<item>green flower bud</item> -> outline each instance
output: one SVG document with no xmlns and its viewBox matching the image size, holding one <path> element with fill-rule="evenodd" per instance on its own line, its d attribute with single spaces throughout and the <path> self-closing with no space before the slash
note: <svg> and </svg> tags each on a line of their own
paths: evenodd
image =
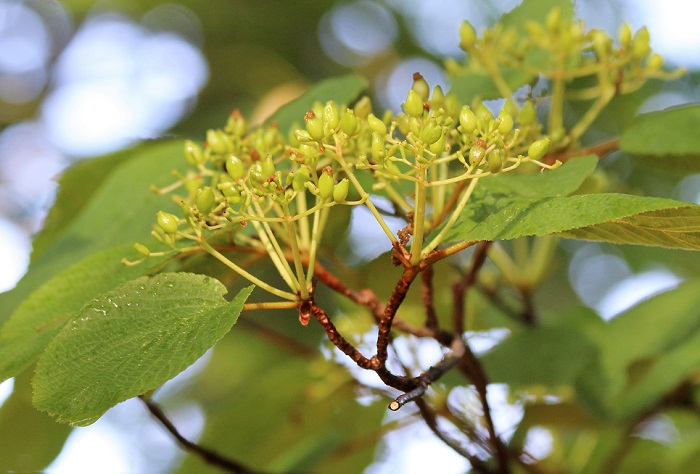
<svg viewBox="0 0 700 474">
<path fill-rule="evenodd" d="M 560 28 L 561 24 L 561 12 L 559 8 L 555 7 L 550 11 L 546 17 L 545 24 L 548 30 L 552 31 L 556 31 Z"/>
<path fill-rule="evenodd" d="M 266 181 L 268 177 L 263 172 L 261 161 L 257 161 L 250 167 L 249 172 L 249 176 L 251 180 L 254 184 L 261 184 Z"/>
<path fill-rule="evenodd" d="M 234 155 L 230 153 L 227 157 L 225 164 L 226 170 L 230 177 L 235 180 L 240 179 L 245 175 L 245 168 L 241 160 Z"/>
<path fill-rule="evenodd" d="M 476 116 L 467 105 L 462 107 L 459 117 L 459 121 L 463 133 L 467 134 L 471 134 L 476 128 L 477 124 L 477 120 Z"/>
<path fill-rule="evenodd" d="M 430 93 L 430 88 L 427 82 L 420 73 L 417 72 L 413 74 L 413 82 L 411 90 L 415 91 L 418 95 L 421 100 L 421 104 L 427 101 Z"/>
<path fill-rule="evenodd" d="M 228 119 L 226 127 L 226 131 L 232 134 L 232 135 L 240 137 L 244 135 L 247 127 L 247 124 L 243 116 L 239 110 L 235 109 L 231 113 Z"/>
<path fill-rule="evenodd" d="M 446 133 L 442 133 L 439 139 L 434 143 L 429 145 L 429 148 L 431 152 L 438 156 L 445 150 L 446 137 Z"/>
<path fill-rule="evenodd" d="M 383 136 L 387 134 L 387 128 L 383 121 L 370 113 L 367 117 L 368 124 L 370 128 L 373 132 L 377 133 Z"/>
<path fill-rule="evenodd" d="M 445 103 L 445 97 L 442 89 L 438 84 L 433 90 L 432 96 L 429 102 L 431 109 L 436 110 L 444 107 Z"/>
<path fill-rule="evenodd" d="M 470 148 L 468 160 L 471 165 L 476 165 L 480 164 L 484 157 L 486 153 L 485 147 L 479 145 L 475 145 Z"/>
<path fill-rule="evenodd" d="M 323 118 L 317 115 L 312 109 L 305 114 L 304 118 L 306 131 L 307 131 L 313 140 L 320 141 L 324 137 L 323 122 Z"/>
<path fill-rule="evenodd" d="M 207 186 L 199 190 L 195 201 L 197 207 L 201 214 L 206 216 L 213 210 L 216 203 L 214 193 L 211 187 Z"/>
<path fill-rule="evenodd" d="M 305 192 L 305 185 L 310 179 L 310 170 L 306 167 L 301 167 L 295 171 L 293 176 L 292 185 L 293 189 L 298 192 Z"/>
<path fill-rule="evenodd" d="M 384 136 L 376 132 L 375 131 L 372 135 L 371 149 L 373 157 L 379 162 L 383 161 L 383 160 L 386 155 L 385 143 Z"/>
<path fill-rule="evenodd" d="M 319 176 L 318 187 L 319 195 L 322 200 L 327 200 L 333 196 L 334 188 L 334 182 L 332 177 L 330 173 L 325 168 L 320 177 Z"/>
<path fill-rule="evenodd" d="M 485 125 L 494 119 L 493 114 L 489 108 L 482 103 L 480 103 L 477 107 L 475 112 L 477 116 L 477 118 L 482 120 Z"/>
<path fill-rule="evenodd" d="M 533 124 L 537 122 L 537 114 L 533 102 L 528 100 L 525 103 L 520 111 L 519 120 L 520 124 L 524 125 L 528 125 Z"/>
<path fill-rule="evenodd" d="M 499 114 L 498 118 L 499 122 L 498 127 L 499 132 L 503 135 L 507 135 L 513 128 L 514 123 L 512 116 L 508 113 L 504 107 Z"/>
<path fill-rule="evenodd" d="M 421 135 L 421 139 L 425 144 L 430 145 L 434 144 L 439 140 L 442 135 L 443 131 L 441 126 L 434 122 L 428 122 L 423 129 Z"/>
<path fill-rule="evenodd" d="M 346 177 L 341 180 L 334 186 L 333 193 L 333 197 L 334 201 L 340 203 L 345 202 L 349 191 L 349 181 Z"/>
<path fill-rule="evenodd" d="M 618 37 L 621 45 L 625 48 L 629 47 L 632 37 L 632 33 L 630 25 L 627 23 L 623 23 L 618 30 Z"/>
<path fill-rule="evenodd" d="M 352 109 L 348 109 L 342 117 L 340 121 L 340 126 L 342 131 L 349 136 L 355 136 L 359 130 L 359 122 Z"/>
<path fill-rule="evenodd" d="M 275 172 L 275 166 L 273 162 L 272 158 L 269 154 L 265 159 L 260 162 L 261 164 L 261 170 L 263 175 L 267 178 L 271 177 Z"/>
<path fill-rule="evenodd" d="M 140 243 L 134 243 L 133 246 L 136 251 L 143 255 L 148 256 L 150 255 L 150 250 L 144 245 Z"/>
<path fill-rule="evenodd" d="M 504 154 L 503 150 L 499 149 L 493 149 L 488 155 L 487 160 L 488 168 L 491 173 L 495 174 L 501 171 L 503 165 L 504 159 Z"/>
<path fill-rule="evenodd" d="M 547 152 L 549 148 L 550 142 L 550 138 L 542 138 L 544 139 L 537 140 L 530 145 L 528 149 L 528 157 L 534 160 L 538 160 L 542 158 Z"/>
<path fill-rule="evenodd" d="M 657 53 L 654 53 L 648 58 L 647 63 L 647 69 L 650 71 L 657 71 L 661 69 L 664 61 L 661 55 Z"/>
<path fill-rule="evenodd" d="M 358 118 L 362 119 L 366 119 L 371 112 L 372 107 L 371 105 L 371 101 L 368 96 L 364 96 L 355 104 L 354 108 L 355 114 Z"/>
<path fill-rule="evenodd" d="M 406 101 L 403 105 L 403 110 L 409 115 L 417 118 L 422 116 L 424 109 L 423 105 L 423 101 L 417 92 L 413 90 L 409 90 Z"/>
<path fill-rule="evenodd" d="M 466 20 L 462 22 L 459 31 L 460 41 L 459 46 L 462 50 L 467 51 L 473 47 L 476 41 L 477 37 L 474 27 Z"/>
<path fill-rule="evenodd" d="M 324 121 L 330 131 L 335 131 L 339 124 L 339 111 L 338 106 L 334 101 L 330 101 L 325 104 L 324 110 L 324 116 L 323 114 Z"/>
<path fill-rule="evenodd" d="M 240 192 L 233 183 L 229 182 L 218 183 L 217 187 L 229 201 L 236 203 L 240 201 Z M 239 201 L 234 201 L 237 197 Z"/>
<path fill-rule="evenodd" d="M 227 145 L 227 141 L 224 133 L 219 130 L 209 129 L 211 130 L 207 130 L 206 136 L 208 148 L 213 152 L 219 154 L 226 153 L 228 149 Z"/>
<path fill-rule="evenodd" d="M 185 156 L 188 162 L 189 163 L 195 166 L 204 163 L 204 156 L 201 147 L 192 141 L 190 140 L 186 140 L 184 148 L 185 152 Z"/>
<path fill-rule="evenodd" d="M 608 56 L 612 49 L 611 40 L 605 32 L 601 30 L 594 30 L 590 32 L 590 33 L 594 51 L 598 58 L 604 58 Z"/>
<path fill-rule="evenodd" d="M 175 215 L 161 211 L 158 211 L 156 215 L 157 219 L 157 225 L 167 234 L 172 235 L 178 232 L 178 219 Z"/>
<path fill-rule="evenodd" d="M 637 59 L 641 59 L 647 56 L 651 52 L 650 43 L 650 36 L 647 27 L 641 27 L 634 35 L 631 45 L 631 54 L 633 58 Z"/>
</svg>

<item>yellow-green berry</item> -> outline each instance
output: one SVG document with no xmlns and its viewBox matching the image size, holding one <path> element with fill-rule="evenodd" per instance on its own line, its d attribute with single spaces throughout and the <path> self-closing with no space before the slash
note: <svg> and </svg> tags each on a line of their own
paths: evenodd
<svg viewBox="0 0 700 474">
<path fill-rule="evenodd" d="M 504 154 L 503 150 L 499 149 L 493 149 L 488 155 L 487 160 L 488 168 L 491 173 L 495 174 L 501 171 L 503 164 L 504 158 Z"/>
<path fill-rule="evenodd" d="M 341 180 L 334 186 L 333 193 L 333 198 L 335 202 L 341 203 L 345 201 L 349 192 L 349 181 L 346 177 Z"/>
<path fill-rule="evenodd" d="M 239 158 L 232 154 L 227 157 L 225 165 L 227 173 L 235 180 L 240 179 L 245 175 L 245 168 L 242 162 Z"/>
<path fill-rule="evenodd" d="M 413 74 L 413 79 L 412 90 L 416 92 L 419 96 L 421 100 L 421 103 L 426 102 L 428 99 L 430 91 L 430 88 L 427 82 L 420 73 L 417 72 Z"/>
<path fill-rule="evenodd" d="M 367 117 L 367 121 L 369 126 L 372 131 L 377 133 L 383 136 L 387 134 L 387 128 L 383 121 L 375 116 L 375 115 L 370 113 Z"/>
<path fill-rule="evenodd" d="M 167 234 L 171 235 L 177 233 L 178 229 L 178 218 L 173 214 L 162 211 L 158 211 L 156 215 L 157 219 L 157 225 Z"/>
<path fill-rule="evenodd" d="M 324 110 L 324 121 L 330 131 L 335 131 L 339 124 L 339 111 L 338 106 L 334 101 L 330 101 L 325 104 Z"/>
<path fill-rule="evenodd" d="M 185 150 L 185 156 L 188 162 L 189 163 L 195 166 L 204 163 L 204 156 L 201 147 L 192 141 L 186 139 L 184 148 Z"/>
<path fill-rule="evenodd" d="M 318 185 L 318 189 L 319 195 L 322 200 L 327 200 L 333 196 L 334 186 L 334 181 L 328 169 L 324 169 L 319 178 Z"/>
<path fill-rule="evenodd" d="M 528 149 L 528 156 L 530 159 L 537 160 L 541 159 L 547 152 L 549 148 L 550 144 L 550 138 L 543 138 L 538 140 L 537 140 L 530 145 Z"/>
<path fill-rule="evenodd" d="M 477 120 L 476 116 L 469 107 L 465 105 L 462 108 L 459 116 L 459 120 L 461 128 L 463 133 L 467 134 L 471 134 L 476 128 L 477 124 Z"/>
<path fill-rule="evenodd" d="M 469 163 L 472 165 L 476 165 L 480 164 L 483 159 L 485 155 L 486 151 L 484 147 L 479 145 L 475 145 L 470 148 L 469 154 Z"/>
<path fill-rule="evenodd" d="M 413 90 L 409 90 L 406 101 L 403 105 L 404 111 L 409 115 L 417 118 L 422 116 L 424 109 L 423 105 L 423 101 L 417 92 Z"/>
<path fill-rule="evenodd" d="M 207 215 L 214 209 L 216 202 L 214 193 L 212 187 L 206 186 L 199 191 L 196 198 L 196 204 L 197 208 L 202 215 Z"/>
<path fill-rule="evenodd" d="M 317 115 L 312 109 L 305 114 L 304 118 L 306 131 L 309 133 L 310 137 L 314 140 L 319 141 L 323 138 L 324 134 L 323 125 L 323 118 Z"/>
<path fill-rule="evenodd" d="M 474 46 L 477 36 L 474 27 L 466 20 L 462 22 L 459 31 L 460 41 L 459 45 L 462 50 L 466 51 L 470 49 Z"/>
</svg>

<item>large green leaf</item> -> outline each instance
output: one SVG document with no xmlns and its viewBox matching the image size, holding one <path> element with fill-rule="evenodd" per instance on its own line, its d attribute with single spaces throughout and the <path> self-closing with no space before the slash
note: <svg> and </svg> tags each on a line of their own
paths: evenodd
<svg viewBox="0 0 700 474">
<path fill-rule="evenodd" d="M 236 321 L 252 287 L 242 290 L 230 304 L 221 297 L 227 290 L 218 280 L 200 275 L 180 273 L 163 273 L 152 278 L 144 277 L 128 282 L 112 291 L 105 293 L 81 311 L 51 342 L 38 363 L 34 381 L 34 403 L 36 407 L 56 417 L 58 421 L 81 425 L 93 423 L 108 409 L 120 402 L 158 387 L 182 371 L 198 359 L 226 333 Z"/>
<path fill-rule="evenodd" d="M 122 245 L 92 255 L 78 262 L 49 280 L 23 302 L 14 314 L 0 329 L 0 381 L 17 375 L 38 358 L 50 342 L 60 331 L 80 310 L 97 296 L 123 283 L 150 272 L 161 265 L 165 259 L 161 257 L 150 259 L 140 265 L 128 266 L 121 263 L 122 258 L 136 253 L 129 245 Z"/>
<path fill-rule="evenodd" d="M 476 199 L 474 204 L 467 206 L 454 227 L 447 235 L 447 240 L 508 240 L 526 236 L 539 236 L 557 233 L 565 237 L 582 238 L 620 243 L 652 245 L 690 249 L 700 249 L 700 229 L 697 224 L 700 219 L 700 206 L 673 200 L 617 194 L 599 194 L 531 199 L 522 198 L 508 199 L 485 193 L 483 199 Z"/>
<path fill-rule="evenodd" d="M 295 122 L 302 123 L 306 112 L 308 112 L 316 101 L 326 102 L 332 100 L 339 104 L 348 104 L 359 96 L 367 87 L 368 83 L 363 77 L 353 74 L 337 77 L 327 79 L 316 84 L 310 88 L 300 97 L 290 103 L 283 106 L 271 116 L 268 122 L 275 121 L 278 123 L 280 129 L 284 134 Z"/>
<path fill-rule="evenodd" d="M 22 301 L 47 280 L 88 255 L 117 245 L 131 243 L 148 238 L 158 210 L 173 205 L 149 189 L 151 185 L 165 186 L 175 181 L 170 171 L 174 168 L 182 169 L 187 165 L 182 153 L 182 141 L 171 141 L 158 144 L 145 144 L 129 151 L 133 156 L 113 170 L 107 179 L 103 179 L 99 166 L 82 168 L 86 172 L 78 174 L 81 179 L 69 179 L 64 185 L 77 186 L 75 190 L 64 188 L 59 195 L 65 197 L 57 202 L 52 214 L 56 216 L 65 216 L 70 222 L 67 226 L 52 225 L 48 231 L 51 235 L 45 238 L 41 237 L 40 253 L 37 258 L 33 257 L 27 274 L 12 291 L 0 295 L 0 323 L 8 318 Z M 71 196 L 83 194 L 85 203 L 77 216 L 69 209 L 76 204 Z M 97 190 L 90 191 L 91 185 L 82 183 L 91 179 L 88 169 L 95 172 L 94 178 L 101 182 Z"/>
<path fill-rule="evenodd" d="M 601 361 L 591 363 L 579 380 L 578 389 L 583 401 L 602 416 L 620 418 L 633 417 L 645 412 L 692 374 L 700 367 L 700 279 L 681 284 L 678 288 L 646 300 L 613 319 L 601 334 Z"/>
<path fill-rule="evenodd" d="M 637 116 L 632 123 L 623 133 L 620 139 L 620 146 L 622 150 L 632 154 L 660 156 L 670 155 L 677 156 L 696 156 L 700 160 L 700 134 L 697 133 L 700 128 L 700 105 L 689 105 L 670 108 Z"/>
</svg>

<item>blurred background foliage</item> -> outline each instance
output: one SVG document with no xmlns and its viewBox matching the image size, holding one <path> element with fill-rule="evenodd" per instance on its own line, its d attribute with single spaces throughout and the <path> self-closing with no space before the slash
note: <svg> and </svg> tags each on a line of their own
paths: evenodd
<svg viewBox="0 0 700 474">
<path fill-rule="evenodd" d="M 145 140 L 171 136 L 202 139 L 207 128 L 220 126 L 234 107 L 259 122 L 319 79 L 356 71 L 369 79 L 369 92 L 380 106 L 397 110 L 417 70 L 432 84 L 449 85 L 440 65 L 444 59 L 464 57 L 456 47 L 460 20 L 468 18 L 479 30 L 518 4 L 518 0 L 459 0 L 255 1 L 251 0 L 115 1 L 1 0 L 0 11 L 0 291 L 11 288 L 26 268 L 30 249 L 29 236 L 38 231 L 55 194 L 54 177 L 77 160 L 123 149 Z M 234 334 L 224 340 L 196 385 L 178 381 L 163 395 L 185 435 L 200 436 L 207 418 L 219 421 L 206 427 L 206 438 L 215 440 L 277 470 L 342 468 L 349 473 L 375 456 L 381 461 L 367 472 L 409 472 L 420 452 L 445 461 L 444 472 L 460 472 L 466 465 L 425 431 L 410 431 L 411 423 L 390 417 L 380 430 L 360 425 L 355 402 L 341 397 L 335 406 L 325 405 L 323 395 L 357 383 L 344 372 L 335 372 L 332 380 L 313 375 L 330 371 L 330 363 L 314 349 L 322 335 L 317 327 L 301 333 L 296 322 L 276 314 L 260 322 L 254 318 L 242 320 Z M 578 300 L 607 318 L 644 296 L 697 274 L 700 263 L 697 253 L 652 248 L 624 247 L 568 241 L 558 250 L 557 263 L 543 285 L 550 290 L 536 294 L 538 304 L 556 311 Z M 635 29 L 649 22 L 653 45 L 674 64 L 688 65 L 692 72 L 681 81 L 652 88 L 643 104 L 619 104 L 629 114 L 699 100 L 697 53 L 700 42 L 685 18 L 698 18 L 688 10 L 690 2 L 664 2 L 663 8 L 677 14 L 673 31 L 659 21 L 665 17 L 651 8 L 655 2 L 589 0 L 576 2 L 576 10 L 589 26 L 615 31 L 622 20 L 631 21 Z M 180 454 L 137 405 L 123 404 L 90 428 L 76 431 L 53 469 L 77 473 L 89 450 L 103 454 L 85 470 L 166 472 Z M 16 388 L 0 412 L 0 427 L 14 426 L 22 419 L 24 431 L 4 430 L 0 460 L 11 459 L 27 469 L 41 469 L 59 454 L 71 428 L 55 425 L 31 407 L 28 381 L 16 380 Z M 598 184 L 637 193 L 700 202 L 700 175 L 697 168 L 662 169 L 654 161 L 633 161 L 619 154 L 606 161 Z M 335 248 L 350 255 L 359 267 L 351 282 L 352 287 L 374 286 L 379 294 L 391 278 L 375 270 L 381 249 L 372 247 L 361 216 L 352 218 L 348 235 L 332 236 Z M 280 435 L 260 444 L 262 433 L 226 429 L 231 426 L 245 426 L 264 393 L 270 405 L 262 424 Z M 349 431 L 341 436 L 331 424 L 320 428 L 302 414 L 316 400 L 315 413 L 339 412 Z M 471 330 L 509 327 L 510 321 L 493 308 L 482 311 Z M 269 350 L 267 325 L 289 335 L 279 352 Z M 293 424 L 279 426 L 280 412 L 293 403 L 302 403 Z M 359 334 L 365 330 L 363 317 L 348 317 L 337 324 Z M 278 391 L 279 384 L 250 386 L 250 376 L 286 381 L 287 390 Z M 611 124 L 602 119 L 589 137 L 592 141 L 607 135 Z M 361 415 L 381 420 L 385 409 L 376 403 Z M 271 462 L 267 451 L 278 443 L 290 450 Z M 678 426 L 698 427 L 681 413 L 671 413 Z M 668 32 L 685 38 L 685 46 L 668 46 Z M 412 306 L 420 310 L 419 296 L 413 293 L 406 304 L 409 320 Z M 469 394 L 451 392 L 452 403 L 466 403 Z M 500 417 L 514 416 L 504 394 Z M 195 460 L 189 459 L 182 472 L 201 472 Z M 204 360 L 182 379 L 202 373 Z M 353 436 L 367 441 L 368 445 L 352 445 Z M 414 351 L 434 356 L 436 347 Z M 383 439 L 380 454 L 374 453 L 376 440 Z M 407 436 L 420 446 L 411 452 Z M 401 429 L 382 438 L 388 427 Z M 661 420 L 657 430 L 668 428 L 668 421 Z M 231 403 L 231 393 L 246 393 Z M 487 308 L 477 297 L 469 303 Z M 232 372 L 230 360 L 239 362 Z M 611 438 L 620 434 L 610 427 Z"/>
</svg>

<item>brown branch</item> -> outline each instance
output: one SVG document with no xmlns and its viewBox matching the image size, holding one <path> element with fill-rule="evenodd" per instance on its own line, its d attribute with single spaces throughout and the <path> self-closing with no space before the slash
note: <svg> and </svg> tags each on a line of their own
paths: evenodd
<svg viewBox="0 0 700 474">
<path fill-rule="evenodd" d="M 468 289 L 472 287 L 475 283 L 479 272 L 483 266 L 485 261 L 488 249 L 492 242 L 488 241 L 483 241 L 477 245 L 473 255 L 471 267 L 469 271 L 460 281 L 452 286 L 454 303 L 453 310 L 453 331 L 460 336 L 464 333 L 465 329 L 464 319 L 465 319 L 466 296 Z"/>
<path fill-rule="evenodd" d="M 432 329 L 436 329 L 439 326 L 435 309 L 433 302 L 433 267 L 429 266 L 422 272 L 421 289 L 422 300 L 426 311 L 426 318 L 425 327 Z"/>
<path fill-rule="evenodd" d="M 600 159 L 602 159 L 610 153 L 619 149 L 620 145 L 619 138 L 606 141 L 586 147 L 559 154 L 554 153 L 546 155 L 542 161 L 548 164 L 554 164 L 557 160 L 563 163 L 572 159 L 579 157 L 591 155 L 595 155 Z"/>
<path fill-rule="evenodd" d="M 479 360 L 473 352 L 467 342 L 465 342 L 463 355 L 458 364 L 459 369 L 474 385 L 477 391 L 484 413 L 484 417 L 492 446 L 499 464 L 499 473 L 506 474 L 510 472 L 508 464 L 509 454 L 507 448 L 495 431 L 495 426 L 492 418 L 490 405 L 488 401 L 487 394 L 488 379 Z"/>
<path fill-rule="evenodd" d="M 437 437 L 457 453 L 468 460 L 474 470 L 479 473 L 490 474 L 495 473 L 485 462 L 465 449 L 460 443 L 450 437 L 439 428 L 436 414 L 421 397 L 415 400 L 420 413 L 426 424 Z"/>
<path fill-rule="evenodd" d="M 158 405 L 147 399 L 142 395 L 138 397 L 145 405 L 153 417 L 157 419 L 165 428 L 171 434 L 184 450 L 198 457 L 205 462 L 218 467 L 228 472 L 239 474 L 253 474 L 260 471 L 255 471 L 234 460 L 224 457 L 213 451 L 199 445 L 184 438 Z"/>
</svg>

